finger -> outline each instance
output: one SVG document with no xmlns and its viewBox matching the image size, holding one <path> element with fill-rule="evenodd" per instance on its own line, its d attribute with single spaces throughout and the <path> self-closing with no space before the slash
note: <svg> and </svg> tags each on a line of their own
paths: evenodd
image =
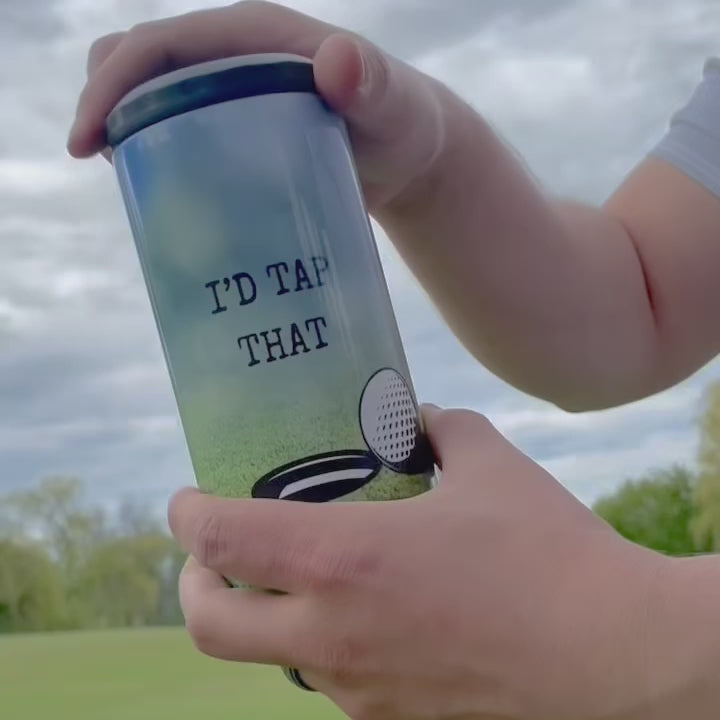
<svg viewBox="0 0 720 720">
<path fill-rule="evenodd" d="M 109 112 L 124 95 L 139 84 L 159 74 L 185 66 L 213 59 L 248 53 L 283 52 L 312 57 L 321 43 L 336 28 L 289 9 L 265 2 L 245 2 L 221 8 L 197 11 L 168 19 L 139 25 L 130 30 L 90 80 L 81 94 L 78 105 L 76 121 L 70 133 L 68 149 L 75 157 L 85 157 L 100 151 L 105 143 L 104 122 Z"/>
<path fill-rule="evenodd" d="M 117 47 L 125 36 L 126 32 L 116 32 L 104 36 L 97 39 L 92 45 L 88 53 L 86 69 L 88 78 L 92 77 L 98 69 Z M 104 159 L 112 164 L 112 152 L 109 148 L 105 148 L 101 153 Z"/>
<path fill-rule="evenodd" d="M 181 546 L 203 565 L 227 577 L 259 587 L 295 593 L 322 588 L 327 583 L 338 581 L 353 572 L 357 551 L 352 540 L 350 519 L 361 509 L 355 503 L 319 504 L 259 499 L 237 500 L 217 498 L 186 488 L 171 499 L 168 514 L 170 528 Z"/>
<path fill-rule="evenodd" d="M 88 53 L 86 69 L 88 77 L 92 76 L 100 66 L 116 48 L 125 36 L 126 32 L 115 32 L 99 38 L 93 42 Z"/>
<path fill-rule="evenodd" d="M 451 475 L 466 477 L 472 475 L 473 470 L 481 470 L 487 475 L 487 469 L 499 452 L 515 450 L 484 416 L 469 410 L 457 409 L 442 410 L 434 406 L 424 405 L 421 410 L 426 432 L 443 473 L 443 479 Z M 453 473 L 453 468 L 462 468 L 463 473 Z"/>
<path fill-rule="evenodd" d="M 305 644 L 309 631 L 302 602 L 296 596 L 268 594 L 260 591 L 230 588 L 219 574 L 203 567 L 191 557 L 182 571 L 179 584 L 181 605 L 187 630 L 197 648 L 206 655 L 226 660 L 277 665 L 290 665 L 305 660 L 308 649 Z"/>
</svg>

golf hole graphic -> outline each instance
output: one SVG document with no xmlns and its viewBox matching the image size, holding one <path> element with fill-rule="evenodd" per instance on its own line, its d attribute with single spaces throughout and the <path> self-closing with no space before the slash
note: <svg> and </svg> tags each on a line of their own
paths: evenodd
<svg viewBox="0 0 720 720">
<path fill-rule="evenodd" d="M 324 502 L 345 496 L 361 488 L 377 475 L 380 466 L 376 459 L 363 450 L 351 450 L 326 453 L 308 457 L 278 468 L 262 478 L 253 487 L 252 496 L 256 498 L 289 499 L 310 502 Z"/>
<path fill-rule="evenodd" d="M 418 413 L 410 387 L 400 373 L 389 367 L 376 372 L 365 385 L 359 402 L 359 424 L 367 448 L 328 452 L 303 458 L 277 468 L 257 481 L 251 491 L 252 497 L 295 500 L 309 502 L 325 502 L 340 499 L 358 490 L 371 481 L 384 466 L 399 474 L 416 474 L 432 467 L 432 455 L 420 436 Z"/>
</svg>

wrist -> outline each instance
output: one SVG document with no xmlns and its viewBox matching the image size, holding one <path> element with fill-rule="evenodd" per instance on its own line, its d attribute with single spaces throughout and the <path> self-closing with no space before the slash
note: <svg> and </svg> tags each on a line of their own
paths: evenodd
<svg viewBox="0 0 720 720">
<path fill-rule="evenodd" d="M 656 579 L 650 600 L 647 621 L 647 666 L 648 720 L 675 720 L 681 716 L 701 720 L 715 718 L 720 701 L 720 625 L 717 620 L 720 609 L 720 558 L 715 555 L 669 559 Z"/>
<path fill-rule="evenodd" d="M 573 666 L 578 670 L 578 681 L 568 686 L 567 676 L 556 679 L 555 694 L 566 697 L 572 712 L 567 715 L 586 720 L 661 720 L 654 715 L 656 670 L 652 665 L 657 656 L 656 649 L 659 597 L 664 594 L 657 589 L 664 586 L 671 571 L 672 559 L 627 541 L 612 533 L 610 542 L 606 537 L 594 550 L 585 555 L 574 580 L 582 590 L 573 599 L 572 607 L 565 607 L 564 640 L 560 648 L 566 647 Z"/>
</svg>

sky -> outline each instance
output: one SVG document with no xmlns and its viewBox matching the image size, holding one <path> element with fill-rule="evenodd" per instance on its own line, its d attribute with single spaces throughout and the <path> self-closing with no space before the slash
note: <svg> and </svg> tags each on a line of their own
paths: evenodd
<svg viewBox="0 0 720 720">
<path fill-rule="evenodd" d="M 0 114 L 0 494 L 28 487 L 47 475 L 72 474 L 86 480 L 92 500 L 113 505 L 130 498 L 161 507 L 174 489 L 195 481 L 129 228 L 111 169 L 103 160 L 74 161 L 65 152 L 65 138 L 84 79 L 85 54 L 94 37 L 143 21 L 211 5 L 201 0 L 4 0 L 0 5 L 0 86 L 4 102 Z M 286 4 L 363 34 L 387 50 L 446 83 L 488 119 L 551 192 L 599 204 L 664 133 L 671 114 L 685 102 L 699 80 L 705 58 L 720 53 L 720 3 L 713 0 L 405 0 L 297 0 Z M 591 503 L 626 479 L 674 462 L 692 463 L 696 449 L 696 424 L 704 388 L 720 376 L 717 360 L 680 385 L 657 396 L 621 408 L 596 413 L 568 414 L 513 389 L 478 365 L 449 332 L 380 229 L 376 229 L 389 287 L 418 395 L 439 405 L 470 407 L 487 415 L 516 445 L 550 471 L 584 502 Z"/>
</svg>

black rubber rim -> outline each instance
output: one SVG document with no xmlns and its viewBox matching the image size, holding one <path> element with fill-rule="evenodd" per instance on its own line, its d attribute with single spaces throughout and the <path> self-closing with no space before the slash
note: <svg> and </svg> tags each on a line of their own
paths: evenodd
<svg viewBox="0 0 720 720">
<path fill-rule="evenodd" d="M 106 123 L 107 143 L 114 148 L 131 135 L 148 126 L 174 116 L 210 105 L 237 99 L 263 95 L 293 92 L 317 93 L 314 80 L 312 64 L 298 61 L 284 61 L 272 63 L 241 66 L 181 80 L 167 86 L 151 90 L 126 104 L 120 106 L 111 112 Z"/>
</svg>

